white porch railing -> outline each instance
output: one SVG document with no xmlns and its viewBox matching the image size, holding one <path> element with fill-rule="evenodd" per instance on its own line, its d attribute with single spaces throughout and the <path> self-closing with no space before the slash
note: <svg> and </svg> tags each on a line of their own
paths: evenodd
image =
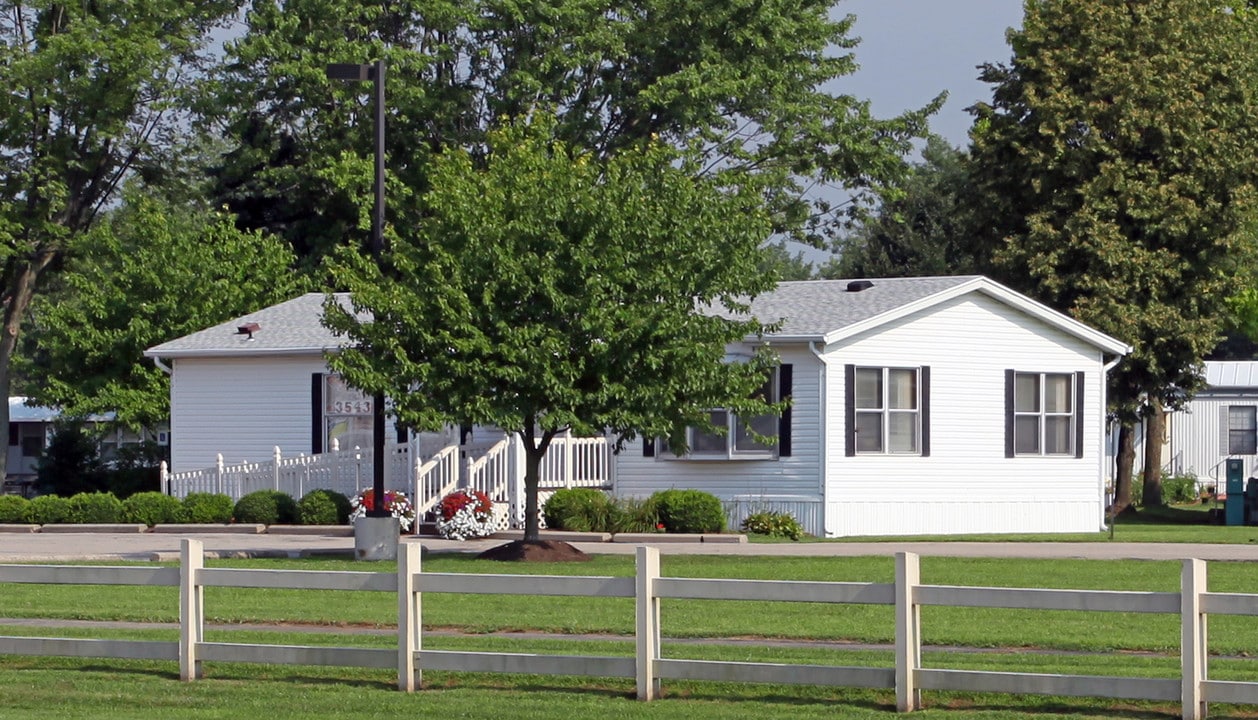
<svg viewBox="0 0 1258 720">
<path fill-rule="evenodd" d="M 524 451 L 519 435 L 509 435 L 471 456 L 467 446 L 445 445 L 425 461 L 414 444 L 395 444 L 387 447 L 386 489 L 410 494 L 418 518 L 433 510 L 444 496 L 461 487 L 485 492 L 503 511 L 498 520 L 502 528 L 522 526 L 524 510 Z M 236 500 L 255 490 L 277 490 L 298 498 L 315 489 L 327 489 L 351 496 L 371 487 L 373 462 L 371 449 L 338 450 L 334 445 L 330 453 L 284 457 L 277 446 L 270 460 L 227 465 L 220 453 L 213 467 L 170 474 L 164 462 L 161 467 L 161 487 L 165 493 L 181 498 L 192 492 L 222 493 Z M 541 464 L 539 488 L 544 496 L 558 489 L 577 487 L 610 488 L 610 451 L 605 437 L 583 438 L 564 435 L 555 438 Z"/>
</svg>

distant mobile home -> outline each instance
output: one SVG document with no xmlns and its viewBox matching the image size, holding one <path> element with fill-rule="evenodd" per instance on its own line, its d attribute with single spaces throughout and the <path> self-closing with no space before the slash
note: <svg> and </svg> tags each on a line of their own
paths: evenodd
<svg viewBox="0 0 1258 720">
<path fill-rule="evenodd" d="M 678 457 L 661 440 L 643 439 L 614 456 L 612 473 L 616 494 L 638 497 L 672 487 L 708 490 L 723 499 L 735 520 L 758 508 L 790 510 L 811 533 L 826 536 L 1095 531 L 1104 526 L 1105 468 L 1103 446 L 1105 372 L 1129 347 L 1118 341 L 988 279 L 971 277 L 788 282 L 755 300 L 751 310 L 762 320 L 782 323 L 775 333 L 730 349 L 732 355 L 753 352 L 757 344 L 767 342 L 782 358 L 770 386 L 774 395 L 792 399 L 784 417 L 740 419 L 716 407 L 712 418 L 730 429 L 724 437 L 691 431 L 689 455 Z M 172 471 L 206 468 L 221 451 L 229 461 L 269 459 L 277 445 L 285 455 L 323 452 L 333 436 L 365 438 L 365 398 L 337 385 L 324 360 L 342 342 L 320 324 L 324 294 L 308 294 L 150 349 L 145 353 L 172 367 Z M 754 435 L 777 437 L 771 445 L 755 442 Z"/>
<path fill-rule="evenodd" d="M 1175 474 L 1191 474 L 1197 476 L 1203 485 L 1218 484 L 1220 492 L 1225 478 L 1225 463 L 1230 458 L 1242 459 L 1245 479 L 1258 473 L 1258 361 L 1210 361 L 1205 363 L 1206 387 L 1195 396 L 1184 409 L 1168 415 L 1168 436 L 1163 458 L 1166 470 Z"/>
</svg>

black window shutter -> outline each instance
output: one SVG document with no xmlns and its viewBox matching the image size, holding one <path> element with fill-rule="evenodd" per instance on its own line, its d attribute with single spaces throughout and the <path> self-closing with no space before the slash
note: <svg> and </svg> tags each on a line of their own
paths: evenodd
<svg viewBox="0 0 1258 720">
<path fill-rule="evenodd" d="M 311 380 L 311 453 L 316 454 L 323 453 L 324 428 L 323 403 L 324 373 L 313 373 Z"/>
<path fill-rule="evenodd" d="M 930 366 L 922 366 L 920 370 L 920 376 L 919 380 L 921 397 L 920 403 L 921 423 L 921 456 L 929 457 L 931 452 L 930 439 Z"/>
<path fill-rule="evenodd" d="M 1084 410 L 1085 406 L 1084 373 L 1081 371 L 1076 372 L 1075 395 L 1075 458 L 1084 458 L 1083 448 L 1084 440 Z"/>
<path fill-rule="evenodd" d="M 792 408 L 789 403 L 784 409 L 779 419 L 778 438 L 778 457 L 791 457 L 791 442 Z M 778 373 L 779 399 L 783 401 L 789 401 L 792 397 L 793 371 L 793 364 L 784 364 L 779 367 Z"/>
<path fill-rule="evenodd" d="M 643 439 L 643 457 L 655 457 L 655 442 L 653 438 L 645 437 Z"/>
<path fill-rule="evenodd" d="M 856 455 L 855 400 L 855 366 L 851 364 L 845 364 L 845 456 L 852 457 Z"/>
<path fill-rule="evenodd" d="M 1005 372 L 1005 457 L 1010 458 L 1015 457 L 1014 427 L 1015 385 L 1015 371 L 1008 368 Z"/>
</svg>

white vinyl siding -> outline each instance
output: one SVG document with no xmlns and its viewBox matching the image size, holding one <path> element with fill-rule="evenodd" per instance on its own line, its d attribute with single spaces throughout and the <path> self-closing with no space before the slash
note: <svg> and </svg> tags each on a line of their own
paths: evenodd
<svg viewBox="0 0 1258 720">
<path fill-rule="evenodd" d="M 827 347 L 830 397 L 826 401 L 827 448 L 826 531 L 831 536 L 1029 532 L 1089 532 L 1102 527 L 1104 500 L 1099 454 L 1102 448 L 1102 358 L 1099 349 L 984 295 L 971 293 Z M 844 455 L 844 363 L 862 367 L 930 367 L 930 456 L 894 455 Z M 1030 368 L 1049 373 L 1084 373 L 1084 419 L 1082 457 L 1030 456 L 1006 458 L 1005 369 Z"/>
<path fill-rule="evenodd" d="M 173 361 L 172 387 L 171 470 L 175 472 L 212 467 L 219 452 L 228 463 L 270 460 L 277 445 L 284 455 L 310 454 L 312 449 L 312 374 L 328 372 L 322 355 L 285 356 L 228 358 L 181 358 Z"/>
</svg>

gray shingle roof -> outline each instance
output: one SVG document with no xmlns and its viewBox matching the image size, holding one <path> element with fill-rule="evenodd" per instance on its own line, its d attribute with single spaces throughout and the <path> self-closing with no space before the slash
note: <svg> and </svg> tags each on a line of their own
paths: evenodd
<svg viewBox="0 0 1258 720">
<path fill-rule="evenodd" d="M 151 357 L 226 356 L 238 355 L 319 353 L 345 345 L 345 340 L 336 336 L 321 323 L 325 293 L 309 293 L 298 297 L 150 348 L 144 354 Z M 247 335 L 237 333 L 237 329 L 247 323 L 256 323 L 259 327 L 250 340 Z M 342 306 L 349 308 L 349 296 L 344 292 L 334 296 Z"/>
<path fill-rule="evenodd" d="M 847 291 L 849 280 L 822 280 L 782 282 L 773 292 L 757 297 L 751 304 L 751 313 L 763 323 L 783 322 L 771 336 L 818 339 L 838 330 L 898 309 L 904 306 L 974 280 L 977 276 L 940 277 L 873 279 L 871 287 L 858 292 Z M 733 317 L 730 313 L 721 310 L 720 316 Z"/>
</svg>

